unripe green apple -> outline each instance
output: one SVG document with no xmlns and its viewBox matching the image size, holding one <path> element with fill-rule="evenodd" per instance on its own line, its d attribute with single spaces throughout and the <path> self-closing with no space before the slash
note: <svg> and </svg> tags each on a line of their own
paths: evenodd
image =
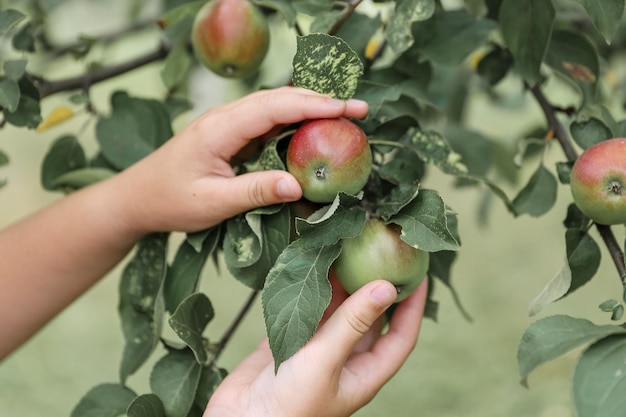
<svg viewBox="0 0 626 417">
<path fill-rule="evenodd" d="M 599 224 L 609 225 L 626 223 L 626 138 L 614 138 L 595 144 L 588 148 L 579 156 L 574 164 L 571 174 L 570 181 L 571 190 L 574 201 L 580 210 L 589 218 Z"/>
<path fill-rule="evenodd" d="M 269 27 L 266 17 L 260 9 L 248 0 L 210 0 L 200 9 L 195 18 L 191 35 L 193 49 L 199 61 L 212 71 L 221 76 L 229 78 L 242 78 L 253 74 L 260 66 L 267 52 L 269 45 Z"/>
<path fill-rule="evenodd" d="M 371 281 L 382 279 L 391 282 L 396 288 L 398 292 L 396 303 L 406 298 L 418 287 L 425 277 L 429 266 L 429 253 L 412 247 L 400 239 L 401 228 L 394 224 L 387 225 L 380 219 L 374 218 L 368 220 L 362 233 L 358 237 L 341 240 L 341 252 L 334 264 L 335 272 L 338 280 L 348 293 L 352 293 Z"/>
<path fill-rule="evenodd" d="M 309 120 L 299 127 L 291 139 L 287 152 L 287 169 L 300 183 L 305 198 L 313 202 L 322 203 L 332 202 L 340 191 L 354 195 L 361 191 L 367 182 L 372 168 L 372 153 L 365 134 L 357 125 L 345 118 L 321 119 Z"/>
</svg>

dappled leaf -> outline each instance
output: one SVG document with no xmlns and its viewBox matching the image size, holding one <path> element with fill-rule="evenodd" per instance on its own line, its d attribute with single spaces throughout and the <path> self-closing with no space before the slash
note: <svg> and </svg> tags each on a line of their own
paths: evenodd
<svg viewBox="0 0 626 417">
<path fill-rule="evenodd" d="M 165 410 L 162 402 L 157 395 L 151 393 L 138 396 L 130 403 L 126 412 L 127 417 L 166 417 Z"/>
<path fill-rule="evenodd" d="M 139 242 L 136 252 L 123 271 L 119 289 L 119 310 L 125 342 L 124 350 L 120 368 L 120 376 L 122 383 L 141 366 L 149 357 L 158 343 L 161 332 L 164 305 L 162 293 L 163 282 L 166 274 L 168 233 L 155 233 L 146 237 Z"/>
<path fill-rule="evenodd" d="M 150 387 L 155 394 L 161 399 L 167 416 L 170 417 L 186 417 L 193 404 L 202 369 L 202 365 L 197 362 L 195 356 L 188 350 L 170 351 L 156 363 L 150 375 Z"/>
<path fill-rule="evenodd" d="M 395 10 L 390 19 L 386 31 L 386 37 L 390 46 L 396 53 L 400 53 L 410 48 L 414 41 L 412 30 L 412 23 L 428 19 L 435 13 L 435 0 L 401 0 L 396 3 Z"/>
<path fill-rule="evenodd" d="M 544 0 L 503 0 L 499 12 L 500 27 L 504 39 L 514 58 L 516 68 L 524 79 L 532 86 L 541 80 L 540 68 L 548 47 L 556 14 L 553 2 Z"/>
<path fill-rule="evenodd" d="M 436 191 L 430 190 L 421 190 L 412 201 L 405 206 L 396 214 L 390 217 L 387 223 L 395 223 L 402 227 L 401 239 L 414 248 L 429 252 L 434 252 L 442 250 L 459 250 L 459 243 L 449 229 L 447 224 L 446 207 L 442 199 Z"/>
<path fill-rule="evenodd" d="M 293 60 L 293 71 L 292 78 L 294 86 L 302 87 L 326 94 L 338 99 L 346 100 L 352 97 L 357 87 L 357 82 L 363 73 L 363 66 L 358 56 L 350 46 L 338 37 L 318 33 L 305 36 L 298 36 L 297 41 L 297 51 Z"/>
<path fill-rule="evenodd" d="M 275 362 L 275 370 L 278 371 L 280 364 L 289 358 L 296 352 L 312 337 L 331 298 L 331 287 L 328 278 L 329 268 L 340 252 L 340 245 L 316 247 L 307 247 L 301 239 L 297 239 L 282 252 L 268 275 L 262 295 L 263 312 L 270 346 Z"/>
<path fill-rule="evenodd" d="M 626 389 L 626 335 L 618 334 L 600 339 L 584 351 L 579 360 L 574 373 L 572 387 L 574 404 L 579 417 L 611 417 L 621 415 L 626 408 L 626 397 L 624 393 Z"/>
<path fill-rule="evenodd" d="M 203 333 L 207 325 L 214 318 L 214 311 L 211 303 L 208 297 L 202 293 L 194 293 L 183 300 L 178 306 L 168 321 L 170 326 L 175 332 L 189 347 L 193 352 L 196 358 L 199 363 L 205 363 L 208 359 Z"/>
<path fill-rule="evenodd" d="M 267 275 L 279 255 L 287 245 L 289 241 L 289 229 L 291 220 L 288 205 L 280 205 L 278 213 L 268 208 L 263 208 L 248 212 L 245 216 L 247 223 L 254 226 L 255 236 L 253 240 L 259 243 L 259 252 L 253 254 L 255 261 L 250 263 L 226 261 L 229 272 L 238 280 L 253 289 L 260 290 L 263 286 Z M 237 244 L 243 244 L 242 248 L 241 256 L 246 257 L 246 246 L 252 237 L 249 235 Z M 224 248 L 226 253 L 227 238 L 225 239 Z"/>
<path fill-rule="evenodd" d="M 591 343 L 613 334 L 626 334 L 626 329 L 619 326 L 611 325 L 598 326 L 588 320 L 561 315 L 556 315 L 541 319 L 531 324 L 525 331 L 520 342 L 517 355 L 519 372 L 522 379 L 522 383 L 526 384 L 527 377 L 535 368 L 542 364 L 557 358 L 573 349 L 585 344 Z"/>
<path fill-rule="evenodd" d="M 71 417 L 116 417 L 125 415 L 126 410 L 129 405 L 136 395 L 131 389 L 120 384 L 107 383 L 99 385 L 91 389 L 79 402 L 72 411 Z"/>
</svg>

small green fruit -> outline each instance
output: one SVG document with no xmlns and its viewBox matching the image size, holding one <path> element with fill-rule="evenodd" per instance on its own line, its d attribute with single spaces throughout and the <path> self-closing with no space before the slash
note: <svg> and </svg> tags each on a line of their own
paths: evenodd
<svg viewBox="0 0 626 417">
<path fill-rule="evenodd" d="M 198 60 L 215 73 L 223 77 L 232 78 L 242 78 L 251 75 L 258 70 L 269 48 L 269 27 L 266 17 L 260 9 L 248 0 L 210 0 L 200 9 L 195 18 L 192 30 L 192 45 Z"/>
<path fill-rule="evenodd" d="M 345 118 L 321 119 L 307 121 L 297 130 L 291 139 L 287 152 L 287 169 L 300 183 L 305 198 L 315 203 L 327 203 L 332 202 L 340 191 L 354 195 L 361 191 L 367 182 L 372 168 L 372 153 L 364 132 L 355 124 Z"/>
<path fill-rule="evenodd" d="M 400 239 L 401 228 L 394 224 L 387 225 L 380 219 L 369 219 L 362 233 L 358 237 L 341 240 L 342 251 L 333 266 L 338 280 L 348 293 L 353 293 L 364 285 L 372 281 L 380 279 L 386 280 L 395 285 L 398 292 L 396 303 L 406 298 L 418 287 L 425 277 L 429 266 L 429 253 L 413 248 Z"/>
<path fill-rule="evenodd" d="M 574 164 L 570 178 L 571 191 L 574 201 L 580 210 L 589 218 L 599 224 L 610 225 L 626 223 L 626 138 L 615 138 L 598 143 L 588 148 L 579 156 Z"/>
</svg>

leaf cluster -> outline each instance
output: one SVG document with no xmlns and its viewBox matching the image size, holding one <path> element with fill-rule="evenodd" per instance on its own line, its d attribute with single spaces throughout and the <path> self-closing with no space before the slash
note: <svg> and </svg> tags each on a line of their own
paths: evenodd
<svg viewBox="0 0 626 417">
<path fill-rule="evenodd" d="M 579 151 L 611 137 L 626 136 L 626 121 L 621 114 L 625 87 L 615 76 L 614 60 L 625 49 L 624 0 L 466 0 L 452 7 L 439 0 L 255 0 L 274 24 L 284 24 L 292 30 L 298 49 L 291 62 L 277 64 L 293 69 L 289 83 L 342 99 L 357 98 L 367 101 L 371 112 L 358 123 L 367 135 L 374 154 L 374 170 L 360 195 L 339 194 L 334 201 L 303 217 L 293 205 L 267 206 L 236 216 L 211 229 L 189 234 L 173 249 L 169 232 L 153 234 L 139 243 L 120 280 L 118 307 L 125 341 L 118 382 L 96 386 L 77 404 L 73 415 L 198 416 L 226 372 L 216 362 L 229 337 L 214 341 L 204 334 L 215 313 L 208 295 L 198 290 L 207 260 L 223 259 L 229 274 L 260 296 L 276 369 L 312 337 L 331 298 L 329 270 L 341 251 L 340 240 L 359 235 L 367 218 L 377 217 L 400 226 L 405 243 L 431 253 L 429 279 L 448 288 L 459 302 L 452 283 L 453 262 L 462 254 L 457 214 L 427 181 L 433 169 L 448 175 L 456 186 L 485 189 L 509 210 L 511 217 L 544 215 L 554 208 L 559 191 L 568 187 L 570 171 Z M 131 28 L 102 38 L 83 37 L 71 45 L 57 46 L 46 37 L 46 18 L 53 9 L 63 6 L 64 0 L 46 0 L 0 9 L 0 47 L 10 52 L 0 56 L 0 125 L 28 129 L 56 128 L 70 118 L 87 116 L 97 140 L 97 151 L 89 156 L 83 145 L 84 130 L 62 132 L 51 145 L 41 165 L 41 184 L 45 190 L 70 192 L 111 177 L 158 148 L 174 135 L 173 121 L 192 107 L 186 82 L 196 63 L 188 44 L 192 20 L 204 1 L 165 0 L 160 15 L 146 26 L 136 18 L 144 0 L 130 1 Z M 533 368 L 586 344 L 573 378 L 573 400 L 579 416 L 614 415 L 625 405 L 617 387 L 623 386 L 624 327 L 616 324 L 596 325 L 584 319 L 558 315 L 540 319 L 525 330 L 518 352 L 521 379 L 525 382 Z M 609 227 L 595 227 L 572 203 L 563 217 L 562 267 L 530 304 L 529 314 L 539 314 L 544 307 L 582 288 L 598 274 L 604 242 L 623 282 L 626 271 L 622 249 Z M 69 56 L 79 61 L 92 57 L 92 49 L 147 29 L 157 36 L 159 47 L 122 64 L 92 61 L 82 74 L 51 81 L 38 63 Z M 110 111 L 103 115 L 89 98 L 92 85 L 158 61 L 165 94 L 155 100 L 120 90 L 110 90 Z M 483 96 L 491 107 L 519 110 L 532 100 L 545 115 L 545 122 L 498 138 L 469 119 L 473 98 Z M 258 152 L 241 160 L 236 173 L 284 168 L 285 149 L 295 126 L 288 126 Z M 160 348 L 163 354 L 152 370 L 149 393 L 137 394 L 126 381 Z M 67 92 L 68 111 L 42 117 L 41 102 L 47 96 Z M 614 322 L 622 321 L 626 291 L 598 306 Z M 549 96 L 554 88 L 568 93 L 565 104 Z M 427 313 L 435 319 L 437 303 L 430 294 Z M 240 81 L 244 89 L 259 89 L 254 78 Z M 167 341 L 162 333 L 167 324 L 179 339 Z M 556 164 L 550 164 L 553 149 L 562 151 Z M 478 215 L 487 219 L 489 204 L 483 204 Z M 10 161 L 0 150 L 0 168 Z M 254 297 L 243 306 L 243 315 Z"/>
</svg>

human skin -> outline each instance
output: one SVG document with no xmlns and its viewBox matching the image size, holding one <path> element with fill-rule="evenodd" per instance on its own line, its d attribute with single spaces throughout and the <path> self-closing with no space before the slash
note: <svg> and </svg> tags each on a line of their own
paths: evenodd
<svg viewBox="0 0 626 417">
<path fill-rule="evenodd" d="M 115 177 L 73 193 L 0 231 L 0 280 L 2 287 L 0 293 L 0 359 L 4 358 L 27 340 L 58 313 L 93 285 L 128 254 L 135 244 L 145 235 L 157 231 L 173 231 L 190 232 L 208 228 L 239 213 L 261 206 L 299 200 L 302 192 L 295 178 L 285 171 L 265 171 L 236 176 L 230 162 L 241 149 L 275 127 L 312 118 L 329 117 L 363 117 L 367 112 L 367 104 L 360 101 L 340 101 L 303 89 L 285 87 L 280 89 L 260 91 L 233 102 L 213 108 L 192 122 L 159 149 Z"/>
<path fill-rule="evenodd" d="M 211 398 L 203 417 L 243 417 L 247 416 L 266 417 L 348 417 L 369 402 L 386 382 L 398 371 L 415 346 L 418 337 L 427 295 L 427 280 L 395 309 L 387 333 L 380 335 L 381 314 L 395 301 L 396 291 L 392 284 L 381 280 L 370 282 L 350 296 L 332 279 L 333 289 L 333 299 L 323 318 L 323 323 L 311 340 L 293 356 L 281 364 L 276 375 L 267 339 L 263 340 L 256 350 L 237 366 L 219 386 Z"/>
</svg>

